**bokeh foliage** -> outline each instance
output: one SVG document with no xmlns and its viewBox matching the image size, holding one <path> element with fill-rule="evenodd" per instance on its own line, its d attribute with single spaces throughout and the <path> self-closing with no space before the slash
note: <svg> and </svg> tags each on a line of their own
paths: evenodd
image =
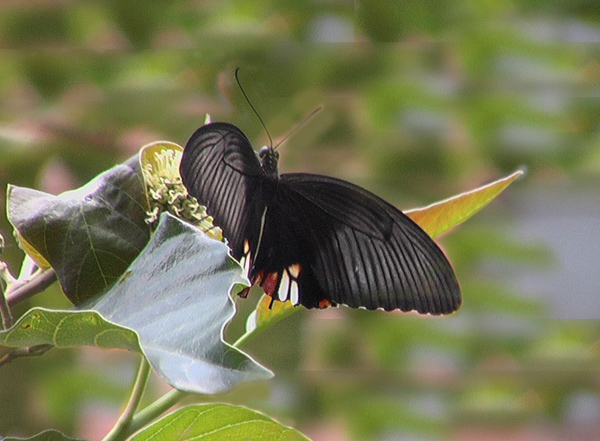
<svg viewBox="0 0 600 441">
<path fill-rule="evenodd" d="M 460 439 L 475 430 L 495 432 L 551 429 L 566 436 L 582 425 L 597 439 L 599 428 L 580 416 L 584 410 L 600 416 L 600 326 L 594 321 L 555 320 L 544 301 L 516 289 L 510 282 L 516 266 L 533 269 L 556 262 L 547 246 L 519 241 L 509 228 L 519 217 L 514 194 L 563 183 L 597 189 L 600 172 L 599 138 L 600 20 L 597 1 L 535 2 L 521 0 L 406 2 L 211 1 L 121 2 L 44 1 L 0 4 L 0 182 L 57 191 L 76 187 L 126 158 L 147 142 L 163 139 L 183 144 L 207 114 L 239 125 L 258 146 L 267 137 L 233 81 L 233 68 L 240 66 L 243 86 L 274 137 L 282 136 L 319 104 L 325 108 L 281 147 L 281 170 L 324 173 L 344 178 L 369 188 L 400 207 L 413 208 L 460 192 L 527 166 L 528 176 L 477 217 L 442 240 L 461 282 L 465 303 L 456 316 L 435 319 L 345 309 L 296 313 L 253 341 L 247 350 L 277 374 L 270 383 L 246 386 L 220 399 L 250 405 L 318 439 L 324 429 L 356 439 Z M 86 396 L 117 409 L 131 368 L 114 354 L 93 354 L 117 366 L 106 371 L 78 352 L 53 351 L 36 360 L 18 360 L 0 370 L 0 433 L 30 435 L 45 427 L 56 427 L 74 436 L 86 436 L 77 402 Z M 46 306 L 65 306 L 56 288 L 35 301 Z M 15 266 L 21 255 L 11 239 L 3 257 Z M 242 332 L 243 322 L 230 326 L 231 341 Z M 0 228 L 10 239 L 10 228 L 2 214 Z M 244 313 L 251 308 L 250 300 L 238 303 Z"/>
</svg>

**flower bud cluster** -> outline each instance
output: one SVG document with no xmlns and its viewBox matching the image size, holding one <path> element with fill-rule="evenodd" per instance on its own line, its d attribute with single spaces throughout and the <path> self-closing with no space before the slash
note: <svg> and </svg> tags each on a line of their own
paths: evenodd
<svg viewBox="0 0 600 441">
<path fill-rule="evenodd" d="M 146 222 L 154 228 L 156 227 L 160 214 L 165 211 L 196 226 L 215 239 L 223 241 L 223 235 L 221 229 L 213 224 L 213 218 L 206 213 L 206 208 L 198 203 L 196 199 L 188 194 L 179 174 L 179 165 L 182 153 L 168 148 L 155 153 L 154 163 L 145 163 L 143 172 L 147 187 L 150 208 Z"/>
</svg>

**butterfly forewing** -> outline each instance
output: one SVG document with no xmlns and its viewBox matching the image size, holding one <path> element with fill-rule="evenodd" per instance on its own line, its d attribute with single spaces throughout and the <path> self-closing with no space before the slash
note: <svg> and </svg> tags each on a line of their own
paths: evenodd
<svg viewBox="0 0 600 441">
<path fill-rule="evenodd" d="M 263 158 L 262 165 L 244 134 L 234 126 L 226 123 L 213 123 L 196 131 L 186 146 L 181 165 L 182 179 L 189 192 L 205 205 L 228 239 L 234 258 L 252 261 L 248 268 L 250 278 L 276 300 L 291 301 L 309 308 L 339 304 L 370 309 L 417 311 L 421 313 L 444 314 L 456 310 L 460 304 L 460 290 L 451 266 L 441 250 L 425 232 L 404 214 L 377 196 L 360 187 L 335 178 L 302 173 L 276 175 L 269 165 L 273 162 L 274 154 Z"/>
<path fill-rule="evenodd" d="M 192 136 L 186 145 L 181 162 L 180 173 L 184 184 L 190 194 L 207 207 L 208 214 L 212 215 L 217 226 L 221 227 L 235 258 L 240 259 L 244 256 L 244 244 L 246 240 L 249 247 L 255 248 L 259 237 L 261 220 L 265 207 L 262 196 L 264 174 L 259 161 L 246 136 L 233 125 L 225 123 L 213 123 L 199 128 Z"/>
</svg>

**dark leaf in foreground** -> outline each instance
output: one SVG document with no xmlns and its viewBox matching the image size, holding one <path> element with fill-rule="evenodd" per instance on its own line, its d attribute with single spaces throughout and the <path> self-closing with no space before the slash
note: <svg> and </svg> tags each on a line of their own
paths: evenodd
<svg viewBox="0 0 600 441">
<path fill-rule="evenodd" d="M 138 171 L 138 156 L 123 164 L 116 166 L 102 174 L 82 188 L 56 196 L 31 189 L 12 186 L 8 188 L 8 217 L 20 236 L 25 247 L 35 249 L 54 269 L 64 292 L 71 302 L 78 304 L 106 289 L 119 278 L 148 242 L 151 231 L 145 221 L 148 205 L 142 180 Z"/>
</svg>

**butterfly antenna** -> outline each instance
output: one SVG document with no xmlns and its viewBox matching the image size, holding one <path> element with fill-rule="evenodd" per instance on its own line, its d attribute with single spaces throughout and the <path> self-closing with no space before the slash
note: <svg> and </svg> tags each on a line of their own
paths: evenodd
<svg viewBox="0 0 600 441">
<path fill-rule="evenodd" d="M 320 106 L 314 110 L 299 123 L 273 147 L 276 149 L 294 133 L 301 127 L 309 120 L 318 112 L 324 107 Z"/>
<path fill-rule="evenodd" d="M 264 128 L 270 142 L 269 145 L 271 146 L 273 145 L 273 141 L 271 136 L 263 120 L 249 99 L 244 89 L 241 84 L 239 77 L 239 72 L 241 68 L 237 67 L 235 71 L 235 75 L 236 81 L 245 99 L 257 117 L 263 127 Z"/>
</svg>

